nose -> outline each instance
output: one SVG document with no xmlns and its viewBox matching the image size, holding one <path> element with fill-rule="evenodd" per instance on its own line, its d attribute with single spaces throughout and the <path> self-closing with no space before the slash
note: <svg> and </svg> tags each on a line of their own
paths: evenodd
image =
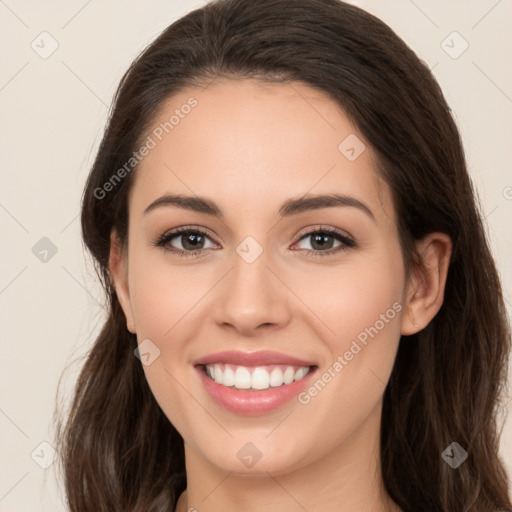
<svg viewBox="0 0 512 512">
<path fill-rule="evenodd" d="M 250 263 L 237 254 L 233 259 L 233 268 L 223 280 L 218 289 L 217 304 L 215 314 L 215 319 L 218 325 L 225 329 L 230 329 L 245 337 L 257 336 L 259 332 L 283 328 L 290 320 L 290 293 L 283 283 L 284 279 L 276 277 L 276 270 L 269 267 L 265 251 L 256 260 Z"/>
</svg>

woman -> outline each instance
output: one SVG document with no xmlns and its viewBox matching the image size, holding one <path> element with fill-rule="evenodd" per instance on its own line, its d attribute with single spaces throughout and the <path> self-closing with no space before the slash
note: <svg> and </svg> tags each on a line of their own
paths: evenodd
<svg viewBox="0 0 512 512">
<path fill-rule="evenodd" d="M 94 258 L 109 300 L 109 315 L 79 377 L 70 415 L 58 435 L 70 511 L 268 510 L 421 511 L 512 510 L 504 468 L 498 454 L 499 440 L 496 416 L 510 352 L 510 336 L 500 284 L 469 179 L 459 134 L 440 88 L 426 66 L 384 23 L 358 8 L 335 0 L 217 0 L 171 24 L 135 61 L 121 81 L 105 134 L 84 192 L 82 210 L 83 239 Z"/>
</svg>

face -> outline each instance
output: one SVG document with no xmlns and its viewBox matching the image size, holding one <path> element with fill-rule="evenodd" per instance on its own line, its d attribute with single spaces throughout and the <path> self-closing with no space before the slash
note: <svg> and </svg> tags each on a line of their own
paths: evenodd
<svg viewBox="0 0 512 512">
<path fill-rule="evenodd" d="M 129 199 L 129 239 L 126 253 L 112 258 L 116 287 L 130 329 L 136 333 L 145 360 L 144 371 L 157 402 L 185 440 L 186 450 L 204 463 L 237 473 L 283 473 L 338 455 L 378 437 L 382 396 L 393 365 L 403 325 L 403 307 L 406 285 L 395 214 L 388 186 L 377 175 L 374 154 L 362 135 L 332 100 L 324 94 L 299 83 L 266 85 L 247 80 L 224 80 L 202 89 L 190 87 L 169 99 L 154 122 L 154 130 L 147 133 L 154 143 L 138 168 Z M 191 197 L 181 206 L 167 196 Z M 313 200 L 318 196 L 331 196 L 330 200 Z"/>
</svg>

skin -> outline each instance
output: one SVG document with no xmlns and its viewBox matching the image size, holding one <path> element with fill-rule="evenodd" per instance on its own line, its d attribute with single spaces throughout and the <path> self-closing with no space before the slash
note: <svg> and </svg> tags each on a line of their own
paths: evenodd
<svg viewBox="0 0 512 512">
<path fill-rule="evenodd" d="M 383 491 L 379 454 L 379 436 L 383 393 L 393 367 L 400 336 L 420 331 L 441 307 L 451 247 L 450 239 L 442 233 L 432 233 L 418 243 L 427 270 L 406 277 L 390 189 L 377 175 L 374 151 L 340 108 L 323 93 L 300 83 L 264 85 L 253 80 L 225 80 L 204 88 L 189 88 L 168 99 L 154 124 L 165 121 L 193 95 L 199 104 L 152 150 L 139 166 L 129 200 L 129 246 L 120 248 L 113 230 L 109 265 L 130 332 L 136 332 L 139 343 L 148 338 L 160 349 L 160 356 L 143 369 L 157 402 L 184 439 L 188 487 L 175 510 L 220 511 L 339 511 L 350 512 L 400 510 Z M 275 411 L 258 416 L 241 416 L 220 408 L 207 395 L 191 363 L 194 359 L 223 350 L 257 351 L 273 350 L 316 362 L 320 376 L 349 348 L 357 335 L 373 324 L 397 302 L 403 308 L 307 405 L 294 400 Z M 276 213 L 283 202 L 291 198 L 334 192 L 349 195 L 367 204 L 375 218 L 354 207 L 333 207 L 304 212 L 280 220 Z M 203 256 L 179 257 L 151 244 L 163 233 L 180 226 L 192 226 L 209 232 Z M 168 205 L 144 215 L 145 207 L 166 193 L 207 196 L 225 211 L 222 219 Z M 355 239 L 357 246 L 329 256 L 315 257 L 305 251 L 319 251 L 312 236 L 300 239 L 303 232 L 313 232 L 321 226 L 335 228 Z M 349 161 L 337 148 L 349 134 L 355 134 L 367 147 L 355 161 Z M 249 265 L 235 249 L 249 235 L 263 248 L 263 253 Z M 249 441 L 263 454 L 255 465 L 247 469 L 236 454 Z M 172 246 L 186 251 L 182 236 L 172 240 Z M 341 245 L 335 238 L 327 248 Z"/>
</svg>

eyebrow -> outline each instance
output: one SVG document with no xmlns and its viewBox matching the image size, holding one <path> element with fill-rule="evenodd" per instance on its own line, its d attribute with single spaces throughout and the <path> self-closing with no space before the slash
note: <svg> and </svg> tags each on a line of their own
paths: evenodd
<svg viewBox="0 0 512 512">
<path fill-rule="evenodd" d="M 375 216 L 369 207 L 363 202 L 353 197 L 341 194 L 326 194 L 322 195 L 310 195 L 288 200 L 282 204 L 278 211 L 278 216 L 282 218 L 287 217 L 307 211 L 333 207 L 352 207 L 360 210 L 375 221 Z M 221 208 L 214 202 L 208 198 L 196 196 L 189 196 L 178 194 L 173 195 L 167 194 L 152 202 L 143 212 L 144 215 L 158 208 L 171 206 L 189 210 L 219 218 L 224 218 L 224 214 Z"/>
</svg>

